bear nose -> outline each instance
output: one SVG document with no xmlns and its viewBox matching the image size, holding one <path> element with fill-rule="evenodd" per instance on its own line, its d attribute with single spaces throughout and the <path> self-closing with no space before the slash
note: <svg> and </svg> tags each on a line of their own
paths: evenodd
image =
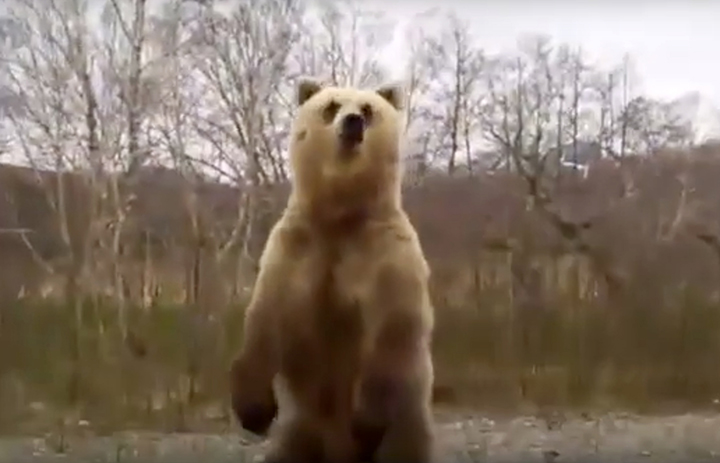
<svg viewBox="0 0 720 463">
<path fill-rule="evenodd" d="M 362 142 L 364 133 L 365 123 L 364 119 L 361 115 L 355 114 L 349 114 L 342 119 L 341 130 L 341 136 L 344 141 L 348 143 L 354 144 Z"/>
</svg>

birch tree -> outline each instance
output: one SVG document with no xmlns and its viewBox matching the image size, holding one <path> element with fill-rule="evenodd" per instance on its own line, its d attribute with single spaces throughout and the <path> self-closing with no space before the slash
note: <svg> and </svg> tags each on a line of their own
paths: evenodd
<svg viewBox="0 0 720 463">
<path fill-rule="evenodd" d="M 418 138 L 416 142 L 418 152 L 424 153 L 420 163 L 425 170 L 430 163 L 442 163 L 445 174 L 454 175 L 459 165 L 464 165 L 471 171 L 475 163 L 480 135 L 475 106 L 482 92 L 482 75 L 484 71 L 485 59 L 483 51 L 472 43 L 469 25 L 453 14 L 446 14 L 437 33 L 425 33 L 422 17 L 407 35 L 411 50 L 409 62 L 409 76 L 412 80 L 413 97 L 408 112 L 408 120 L 411 132 Z"/>
<path fill-rule="evenodd" d="M 385 45 L 391 41 L 395 23 L 387 18 L 382 12 L 362 7 L 360 2 L 353 0 L 332 1 L 322 0 L 313 8 L 309 8 L 300 26 L 302 31 L 295 52 L 294 71 L 302 75 L 316 76 L 336 85 L 346 86 L 372 87 L 383 83 L 388 78 L 381 61 L 380 53 Z"/>
<path fill-rule="evenodd" d="M 57 247 L 53 255 L 42 255 L 34 250 L 33 235 L 23 241 L 39 259 L 49 276 L 58 276 L 63 282 L 63 294 L 75 314 L 73 353 L 74 366 L 68 387 L 71 400 L 77 400 L 81 381 L 83 320 L 81 306 L 84 295 L 89 291 L 97 291 L 97 282 L 93 277 L 93 251 L 96 240 L 103 227 L 99 204 L 102 200 L 102 186 L 101 169 L 103 150 L 97 88 L 93 78 L 96 62 L 91 54 L 95 43 L 88 31 L 88 4 L 80 0 L 37 2 L 33 0 L 15 0 L 11 9 L 17 22 L 24 24 L 23 29 L 29 31 L 24 44 L 15 48 L 5 61 L 4 76 L 16 105 L 7 114 L 13 146 L 19 148 L 25 164 L 31 167 L 42 190 L 58 237 Z"/>
<path fill-rule="evenodd" d="M 255 224 L 267 215 L 264 200 L 271 188 L 288 180 L 286 152 L 294 83 L 290 77 L 290 55 L 298 40 L 304 12 L 302 5 L 284 0 L 235 2 L 229 9 L 216 8 L 211 4 L 196 5 L 184 11 L 168 12 L 168 16 L 183 17 L 182 21 L 166 25 L 164 46 L 177 52 L 167 57 L 165 69 L 174 69 L 164 77 L 170 90 L 161 104 L 155 129 L 159 143 L 170 151 L 174 164 L 187 173 L 190 183 L 184 198 L 191 241 L 189 247 L 195 255 L 193 267 L 199 265 L 200 260 L 209 261 L 210 267 L 218 269 L 227 264 L 230 256 L 238 256 L 236 268 L 253 267 L 250 246 Z M 212 178 L 231 186 L 237 195 L 235 215 L 220 217 L 202 206 L 198 193 L 204 179 Z"/>
</svg>

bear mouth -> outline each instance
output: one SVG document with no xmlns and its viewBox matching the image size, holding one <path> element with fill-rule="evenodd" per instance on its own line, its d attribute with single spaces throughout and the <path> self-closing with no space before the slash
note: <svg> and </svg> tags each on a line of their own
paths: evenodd
<svg viewBox="0 0 720 463">
<path fill-rule="evenodd" d="M 360 152 L 360 148 L 363 141 L 360 139 L 340 137 L 340 142 L 338 152 L 340 158 L 348 160 L 355 158 Z"/>
<path fill-rule="evenodd" d="M 340 139 L 341 143 L 344 148 L 352 149 L 358 146 L 362 143 L 363 139 L 363 133 L 353 133 L 351 134 L 341 134 Z"/>
<path fill-rule="evenodd" d="M 360 115 L 354 114 L 349 114 L 342 120 L 340 130 L 339 136 L 343 153 L 352 153 L 357 151 L 356 148 L 363 142 L 365 129 L 365 121 Z"/>
</svg>

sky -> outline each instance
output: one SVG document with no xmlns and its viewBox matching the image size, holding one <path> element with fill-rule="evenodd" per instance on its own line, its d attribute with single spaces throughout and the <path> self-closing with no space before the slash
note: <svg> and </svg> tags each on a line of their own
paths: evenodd
<svg viewBox="0 0 720 463">
<path fill-rule="evenodd" d="M 401 65 L 404 54 L 403 31 L 412 15 L 439 6 L 456 11 L 460 17 L 469 22 L 472 33 L 479 45 L 490 52 L 511 49 L 520 35 L 532 33 L 548 34 L 557 41 L 581 46 L 588 57 L 597 64 L 609 66 L 620 62 L 626 52 L 632 56 L 639 79 L 640 89 L 648 96 L 665 99 L 672 99 L 690 92 L 699 92 L 720 107 L 720 1 L 706 0 L 619 0 L 599 1 L 545 0 L 541 1 L 523 0 L 445 0 L 440 4 L 431 0 L 367 0 L 367 4 L 373 5 L 399 21 L 393 43 L 389 45 L 384 55 L 394 71 L 401 72 Z"/>
<path fill-rule="evenodd" d="M 455 10 L 459 16 L 467 21 L 478 44 L 490 52 L 512 48 L 520 35 L 531 33 L 547 34 L 557 41 L 581 46 L 588 57 L 599 64 L 608 66 L 619 63 L 626 52 L 633 57 L 643 93 L 667 100 L 696 90 L 720 107 L 720 5 L 719 0 L 531 0 L 365 0 L 359 2 L 381 11 L 398 20 L 394 41 L 387 48 L 384 56 L 397 78 L 402 78 L 404 50 L 403 32 L 414 15 L 438 7 Z M 0 12 L 4 9 L 0 0 Z"/>
</svg>

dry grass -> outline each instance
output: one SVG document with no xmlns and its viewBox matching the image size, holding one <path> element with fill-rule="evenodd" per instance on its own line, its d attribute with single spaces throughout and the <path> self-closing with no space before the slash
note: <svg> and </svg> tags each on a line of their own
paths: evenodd
<svg viewBox="0 0 720 463">
<path fill-rule="evenodd" d="M 481 294 L 476 308 L 458 309 L 440 306 L 434 356 L 437 364 L 437 400 L 448 405 L 511 412 L 533 407 L 607 408 L 628 407 L 651 412 L 673 405 L 703 408 L 710 406 L 720 390 L 720 369 L 715 367 L 720 356 L 720 307 L 688 300 L 684 306 L 665 312 L 626 309 L 610 315 L 600 307 L 579 304 L 535 313 L 519 313 Z M 89 304 L 84 307 L 80 333 L 74 327 L 74 312 L 59 306 L 27 306 L 20 303 L 3 307 L 1 343 L 2 373 L 0 430 L 8 432 L 35 432 L 55 429 L 62 423 L 90 422 L 97 431 L 139 427 L 169 431 L 222 428 L 230 424 L 226 409 L 225 371 L 238 342 L 241 309 L 207 314 L 185 307 L 155 307 L 132 310 L 132 336 L 123 343 L 113 326 L 114 310 Z"/>
</svg>

